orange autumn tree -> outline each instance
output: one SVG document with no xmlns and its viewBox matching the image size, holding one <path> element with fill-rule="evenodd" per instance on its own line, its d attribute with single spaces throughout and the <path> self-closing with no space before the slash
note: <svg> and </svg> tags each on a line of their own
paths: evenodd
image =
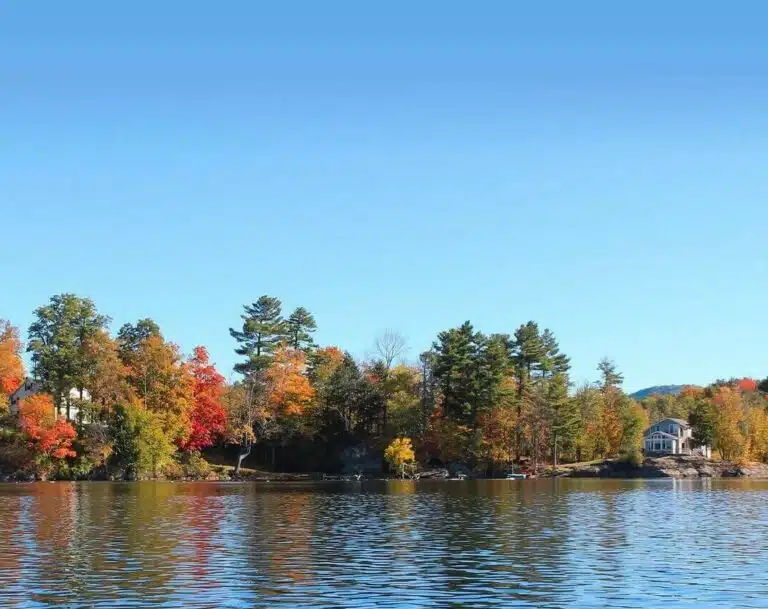
<svg viewBox="0 0 768 609">
<path fill-rule="evenodd" d="M 309 373 L 313 386 L 318 387 L 323 387 L 328 381 L 344 360 L 344 352 L 336 346 L 328 346 L 317 349 L 311 356 L 311 363 Z"/>
<path fill-rule="evenodd" d="M 314 397 L 314 390 L 308 378 L 305 374 L 306 362 L 306 357 L 303 351 L 287 347 L 280 347 L 275 353 L 273 361 L 266 372 L 267 394 L 267 403 L 274 416 L 301 416 Z"/>
<path fill-rule="evenodd" d="M 209 355 L 204 346 L 199 346 L 194 349 L 194 353 L 186 365 L 193 379 L 193 404 L 189 415 L 190 419 L 190 429 L 188 437 L 179 445 L 181 449 L 188 452 L 195 452 L 212 445 L 224 434 L 226 427 L 226 414 L 222 402 L 222 398 L 226 388 L 225 379 L 209 361 Z"/>
<path fill-rule="evenodd" d="M 19 387 L 23 380 L 25 372 L 21 355 L 21 344 L 18 329 L 4 319 L 0 319 L 0 398 L 9 396 L 12 393 Z"/>
<path fill-rule="evenodd" d="M 19 405 L 19 424 L 30 449 L 34 452 L 37 459 L 44 461 L 75 457 L 76 453 L 72 449 L 72 441 L 76 438 L 76 433 L 72 425 L 63 418 L 57 419 L 54 414 L 54 405 L 51 396 L 47 394 L 34 394 L 21 401 Z"/>
<path fill-rule="evenodd" d="M 92 404 L 97 408 L 98 414 L 105 415 L 109 413 L 115 404 L 130 402 L 136 398 L 128 379 L 130 368 L 120 359 L 119 346 L 118 342 L 110 337 L 107 331 L 102 330 L 87 339 L 84 346 L 84 350 L 91 364 L 86 374 L 86 385 L 89 391 Z"/>
</svg>

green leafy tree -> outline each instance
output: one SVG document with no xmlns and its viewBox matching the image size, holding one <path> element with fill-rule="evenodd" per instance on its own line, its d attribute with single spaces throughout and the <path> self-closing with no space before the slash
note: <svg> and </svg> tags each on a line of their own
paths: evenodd
<svg viewBox="0 0 768 609">
<path fill-rule="evenodd" d="M 131 363 L 131 356 L 137 352 L 142 342 L 153 336 L 162 337 L 158 324 L 149 318 L 139 319 L 136 324 L 125 323 L 119 330 L 117 338 L 120 356 L 123 362 L 127 364 Z"/>
<path fill-rule="evenodd" d="M 82 399 L 90 372 L 95 365 L 92 353 L 88 346 L 90 341 L 109 324 L 109 318 L 98 313 L 93 301 L 70 294 L 62 294 L 51 297 L 49 304 L 38 308 L 34 314 L 35 318 L 29 329 L 29 339 L 27 351 L 31 353 L 34 374 L 43 384 L 45 391 L 52 395 L 57 413 L 65 406 L 68 419 L 70 415 L 69 391 L 74 388 L 78 390 Z"/>
<path fill-rule="evenodd" d="M 248 375 L 254 372 L 263 372 L 268 368 L 274 352 L 284 339 L 285 335 L 285 324 L 281 314 L 281 300 L 265 295 L 259 298 L 254 304 L 244 306 L 245 313 L 241 316 L 243 323 L 241 330 L 230 328 L 230 335 L 236 340 L 239 345 L 235 350 L 238 355 L 245 356 L 246 360 L 235 365 L 235 370 L 241 374 Z"/>
<path fill-rule="evenodd" d="M 425 427 L 422 421 L 422 414 L 419 390 L 420 378 L 418 369 L 403 365 L 398 365 L 391 370 L 388 378 L 389 390 L 387 394 L 387 410 L 389 414 L 388 428 L 384 430 L 387 435 L 402 435 L 419 437 L 424 435 Z"/>
<path fill-rule="evenodd" d="M 141 404 L 129 403 L 117 405 L 110 426 L 110 434 L 113 439 L 113 446 L 109 461 L 112 468 L 118 467 L 127 479 L 137 479 L 148 475 L 157 476 L 162 468 L 173 460 L 176 448 L 169 435 L 165 433 L 163 420 L 157 414 L 145 409 Z"/>
<path fill-rule="evenodd" d="M 700 399 L 691 410 L 688 417 L 689 422 L 692 427 L 693 435 L 693 441 L 699 446 L 713 446 L 716 442 L 716 433 L 718 421 L 718 414 L 715 405 L 708 399 Z"/>
<path fill-rule="evenodd" d="M 288 345 L 298 350 L 309 352 L 314 346 L 312 335 L 316 330 L 317 326 L 314 318 L 310 312 L 303 307 L 297 307 L 291 314 L 285 322 L 285 330 Z"/>
<path fill-rule="evenodd" d="M 322 388 L 321 393 L 321 403 L 327 420 L 331 423 L 341 423 L 344 432 L 349 435 L 355 428 L 359 420 L 359 411 L 361 375 L 360 369 L 354 359 L 346 352 L 340 364 L 336 366 L 329 378 Z"/>
<path fill-rule="evenodd" d="M 647 414 L 639 404 L 625 397 L 621 402 L 619 409 L 622 429 L 621 440 L 619 446 L 619 454 L 620 458 L 626 461 L 637 465 L 642 461 L 641 450 L 644 430 L 649 426 L 649 420 Z"/>
<path fill-rule="evenodd" d="M 576 461 L 581 461 L 593 458 L 601 447 L 602 441 L 600 437 L 601 431 L 602 394 L 590 384 L 586 384 L 578 388 L 572 399 L 578 412 L 578 431 L 575 439 L 574 452 Z"/>
</svg>

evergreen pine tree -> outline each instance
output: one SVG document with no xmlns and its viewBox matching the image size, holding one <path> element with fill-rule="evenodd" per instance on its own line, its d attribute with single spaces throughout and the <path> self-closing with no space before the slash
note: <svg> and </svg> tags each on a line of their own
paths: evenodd
<svg viewBox="0 0 768 609">
<path fill-rule="evenodd" d="M 453 418 L 458 422 L 465 423 L 470 421 L 472 414 L 472 402 L 475 397 L 476 365 L 479 336 L 474 330 L 471 323 L 467 321 L 462 326 L 439 333 L 438 340 L 432 345 L 435 353 L 434 374 L 442 390 L 443 408 L 446 417 Z"/>
<path fill-rule="evenodd" d="M 281 302 L 278 298 L 263 295 L 253 304 L 244 306 L 245 314 L 240 316 L 243 320 L 242 330 L 236 330 L 230 327 L 230 334 L 240 345 L 234 350 L 238 355 L 245 356 L 246 361 L 234 365 L 236 371 L 247 376 L 252 373 L 264 371 L 270 364 L 274 351 L 285 337 L 285 326 L 281 313 Z"/>
<path fill-rule="evenodd" d="M 314 318 L 310 312 L 303 307 L 297 307 L 288 318 L 285 323 L 285 330 L 288 344 L 293 348 L 308 352 L 313 348 L 314 344 L 312 335 L 316 330 L 316 323 Z"/>
<path fill-rule="evenodd" d="M 610 390 L 608 389 L 620 390 L 624 380 L 623 375 L 619 373 L 615 364 L 613 361 L 607 358 L 603 358 L 598 365 L 598 369 L 601 374 L 600 386 L 603 392 Z"/>
<path fill-rule="evenodd" d="M 537 408 L 534 403 L 532 382 L 534 372 L 543 369 L 543 363 L 545 359 L 545 348 L 542 342 L 537 323 L 532 320 L 520 326 L 515 332 L 511 347 L 512 357 L 511 355 L 512 367 L 517 383 L 517 395 L 516 406 L 517 410 L 515 440 L 515 451 L 517 460 L 519 463 L 522 453 L 524 417 L 523 411 Z"/>
<path fill-rule="evenodd" d="M 544 374 L 548 373 L 551 375 L 561 374 L 563 375 L 568 373 L 570 369 L 570 358 L 564 354 L 560 352 L 559 344 L 554 335 L 549 329 L 545 329 L 541 335 L 541 342 L 544 355 L 543 360 Z"/>
<path fill-rule="evenodd" d="M 509 336 L 504 334 L 494 334 L 482 339 L 476 360 L 476 396 L 472 403 L 473 407 L 471 422 L 473 426 L 477 424 L 478 415 L 483 412 L 499 405 L 504 396 L 503 380 L 510 367 L 509 350 Z"/>
<path fill-rule="evenodd" d="M 557 467 L 559 451 L 564 448 L 570 448 L 574 446 L 579 431 L 580 419 L 579 405 L 577 401 L 569 398 L 567 377 L 561 374 L 556 374 L 548 383 L 548 402 L 551 414 L 551 437 L 553 466 Z"/>
</svg>

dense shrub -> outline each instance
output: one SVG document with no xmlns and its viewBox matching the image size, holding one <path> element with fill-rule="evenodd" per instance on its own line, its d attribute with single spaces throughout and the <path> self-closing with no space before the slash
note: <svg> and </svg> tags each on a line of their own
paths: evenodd
<svg viewBox="0 0 768 609">
<path fill-rule="evenodd" d="M 183 466 L 186 477 L 198 479 L 207 479 L 211 472 L 211 467 L 205 459 L 195 452 L 186 457 Z"/>
</svg>

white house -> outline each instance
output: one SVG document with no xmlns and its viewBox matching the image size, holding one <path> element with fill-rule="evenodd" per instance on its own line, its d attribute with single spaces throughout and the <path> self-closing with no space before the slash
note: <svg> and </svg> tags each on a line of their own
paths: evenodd
<svg viewBox="0 0 768 609">
<path fill-rule="evenodd" d="M 9 396 L 9 407 L 11 414 L 17 415 L 20 401 L 34 394 L 43 392 L 44 390 L 41 382 L 28 376 L 16 391 Z M 73 387 L 64 395 L 56 416 L 67 416 L 67 403 L 70 403 L 69 414 L 70 421 L 77 418 L 79 410 L 76 404 L 79 399 L 90 401 L 90 395 L 84 390 L 81 398 L 80 391 Z"/>
<path fill-rule="evenodd" d="M 684 419 L 666 418 L 654 424 L 644 432 L 644 453 L 650 455 L 671 454 L 675 455 L 686 454 L 699 454 L 711 459 L 711 448 L 707 446 L 693 447 L 693 434 L 692 427 Z"/>
</svg>

